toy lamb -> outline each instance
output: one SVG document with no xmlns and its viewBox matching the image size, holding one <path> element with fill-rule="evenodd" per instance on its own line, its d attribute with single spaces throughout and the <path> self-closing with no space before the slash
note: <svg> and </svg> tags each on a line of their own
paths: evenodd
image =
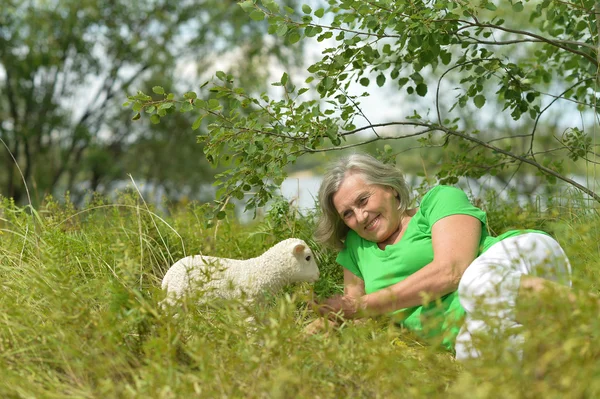
<svg viewBox="0 0 600 399">
<path fill-rule="evenodd" d="M 245 260 L 240 260 L 199 255 L 186 257 L 173 264 L 162 279 L 162 288 L 167 290 L 166 303 L 172 304 L 180 297 L 196 289 L 204 290 L 204 297 L 215 297 L 231 299 L 244 297 L 251 302 L 267 291 L 277 291 L 287 284 L 297 282 L 315 282 L 319 277 L 319 270 L 312 252 L 306 243 L 302 239 L 291 238 L 280 242 L 258 257 Z"/>
</svg>

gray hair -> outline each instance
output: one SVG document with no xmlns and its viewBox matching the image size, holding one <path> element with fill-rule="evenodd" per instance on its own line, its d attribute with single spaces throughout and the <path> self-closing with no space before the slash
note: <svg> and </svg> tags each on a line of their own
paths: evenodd
<svg viewBox="0 0 600 399">
<path fill-rule="evenodd" d="M 402 172 L 393 165 L 386 164 L 367 154 L 353 154 L 346 157 L 341 158 L 329 166 L 320 186 L 318 197 L 321 212 L 314 235 L 316 241 L 336 249 L 342 249 L 349 229 L 339 215 L 333 203 L 333 197 L 349 172 L 353 174 L 360 174 L 366 183 L 389 187 L 399 194 L 399 212 L 404 213 L 410 204 L 410 193 Z"/>
</svg>

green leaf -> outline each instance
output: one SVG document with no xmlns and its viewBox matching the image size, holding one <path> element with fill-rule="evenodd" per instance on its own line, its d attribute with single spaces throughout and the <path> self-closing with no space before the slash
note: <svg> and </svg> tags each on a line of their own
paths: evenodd
<svg viewBox="0 0 600 399">
<path fill-rule="evenodd" d="M 197 130 L 200 126 L 202 121 L 205 116 L 204 114 L 199 116 L 198 117 L 194 122 L 192 125 L 192 130 Z"/>
<path fill-rule="evenodd" d="M 152 124 L 159 124 L 160 122 L 160 116 L 156 114 L 154 114 L 150 116 L 150 120 Z"/>
<path fill-rule="evenodd" d="M 249 12 L 254 9 L 255 6 L 253 1 L 249 0 L 238 3 L 238 4 L 245 12 Z"/>
<path fill-rule="evenodd" d="M 424 96 L 426 95 L 428 90 L 427 85 L 423 83 L 419 83 L 416 87 L 416 91 L 418 95 L 423 97 Z"/>
<path fill-rule="evenodd" d="M 132 118 L 132 120 L 139 120 L 141 118 L 141 114 L 139 112 L 135 114 Z"/>
<path fill-rule="evenodd" d="M 513 4 L 512 9 L 515 12 L 519 12 L 523 11 L 524 7 L 521 1 L 517 2 L 518 3 Z"/>
<path fill-rule="evenodd" d="M 379 87 L 382 87 L 385 83 L 386 79 L 384 75 L 383 74 L 379 74 L 376 79 L 376 82 Z"/>
<path fill-rule="evenodd" d="M 315 27 L 311 26 L 307 26 L 304 30 L 304 33 L 306 37 L 311 37 L 315 36 L 318 32 Z"/>
<path fill-rule="evenodd" d="M 365 86 L 365 87 L 369 85 L 370 81 L 368 78 L 364 77 L 362 78 L 361 78 L 359 82 L 360 82 L 361 85 Z"/>
<path fill-rule="evenodd" d="M 187 92 L 185 93 L 184 94 L 184 98 L 188 99 L 192 99 L 192 100 L 197 98 L 197 94 L 194 92 Z"/>
<path fill-rule="evenodd" d="M 234 98 L 232 98 L 229 102 L 229 106 L 232 110 L 240 107 L 241 103 L 238 99 Z"/>
<path fill-rule="evenodd" d="M 324 9 L 322 8 L 320 8 L 314 12 L 314 15 L 319 18 L 322 18 L 324 14 Z"/>
<path fill-rule="evenodd" d="M 193 105 L 189 102 L 184 102 L 181 107 L 180 110 L 181 113 L 183 113 L 191 111 L 193 109 Z"/>
<path fill-rule="evenodd" d="M 583 21 L 579 21 L 576 27 L 576 30 L 580 32 L 584 31 L 588 29 L 588 25 L 587 22 L 582 20 Z"/>
<path fill-rule="evenodd" d="M 452 54 L 448 52 L 441 52 L 440 55 L 439 54 L 441 60 L 444 65 L 448 65 L 451 62 Z"/>
<path fill-rule="evenodd" d="M 310 14 L 312 11 L 311 7 L 309 5 L 305 4 L 303 5 L 302 6 L 302 11 L 306 14 Z"/>
<path fill-rule="evenodd" d="M 281 85 L 284 86 L 287 84 L 289 77 L 289 75 L 285 72 L 284 72 L 280 80 Z"/>
<path fill-rule="evenodd" d="M 219 101 L 215 99 L 210 99 L 208 102 L 208 107 L 210 110 L 214 110 L 218 108 L 220 105 Z"/>
<path fill-rule="evenodd" d="M 250 18 L 256 21 L 261 21 L 263 20 L 265 16 L 263 12 L 258 10 L 254 10 L 249 14 Z"/>
<path fill-rule="evenodd" d="M 473 100 L 475 105 L 478 107 L 476 108 L 482 108 L 485 104 L 486 100 L 485 96 L 481 95 L 476 95 Z"/>
<path fill-rule="evenodd" d="M 163 87 L 159 86 L 154 86 L 152 89 L 153 92 L 157 94 L 164 94 L 165 92 Z"/>
<path fill-rule="evenodd" d="M 497 9 L 497 7 L 491 2 L 486 2 L 485 7 L 487 9 L 492 11 L 496 11 Z"/>
<path fill-rule="evenodd" d="M 301 38 L 300 34 L 295 30 L 288 35 L 288 40 L 290 44 L 292 44 L 297 43 L 300 39 Z"/>
<path fill-rule="evenodd" d="M 284 23 L 283 23 L 279 25 L 276 31 L 277 36 L 283 36 L 287 33 L 288 29 L 287 25 Z"/>
<path fill-rule="evenodd" d="M 270 0 L 263 0 L 263 4 L 272 14 L 276 14 L 279 13 L 280 8 L 278 4 L 274 1 Z"/>
<path fill-rule="evenodd" d="M 410 77 L 414 82 L 415 83 L 422 83 L 424 80 L 422 76 L 418 72 L 414 72 L 416 73 L 411 74 Z"/>
<path fill-rule="evenodd" d="M 222 71 L 217 71 L 215 74 L 218 79 L 222 81 L 226 81 L 226 74 Z"/>
</svg>

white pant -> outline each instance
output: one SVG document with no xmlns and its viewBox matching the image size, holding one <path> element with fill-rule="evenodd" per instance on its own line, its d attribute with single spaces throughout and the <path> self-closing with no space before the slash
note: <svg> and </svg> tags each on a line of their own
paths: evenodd
<svg viewBox="0 0 600 399">
<path fill-rule="evenodd" d="M 493 334 L 501 337 L 509 334 L 509 347 L 513 347 L 520 357 L 520 345 L 524 339 L 517 333 L 510 336 L 510 331 L 521 326 L 516 320 L 516 303 L 521 276 L 530 275 L 545 278 L 569 286 L 571 285 L 571 266 L 563 250 L 557 242 L 549 236 L 538 233 L 528 233 L 521 235 L 507 238 L 493 245 L 469 265 L 459 283 L 458 292 L 460 303 L 466 311 L 466 319 L 457 337 L 455 347 L 457 360 L 463 360 L 477 357 L 481 355 L 474 345 L 473 334 Z"/>
</svg>

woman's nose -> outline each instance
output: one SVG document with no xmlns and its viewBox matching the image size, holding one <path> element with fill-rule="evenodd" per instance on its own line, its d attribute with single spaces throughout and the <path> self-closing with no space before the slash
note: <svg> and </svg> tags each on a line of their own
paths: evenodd
<svg viewBox="0 0 600 399">
<path fill-rule="evenodd" d="M 367 220 L 367 216 L 368 218 L 367 212 L 362 209 L 358 209 L 354 212 L 356 213 L 357 221 L 360 223 L 362 223 Z"/>
</svg>

